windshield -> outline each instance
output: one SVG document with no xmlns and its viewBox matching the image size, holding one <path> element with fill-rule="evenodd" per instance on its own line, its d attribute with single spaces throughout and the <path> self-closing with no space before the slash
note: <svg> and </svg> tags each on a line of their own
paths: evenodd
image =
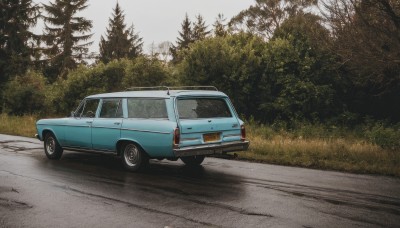
<svg viewBox="0 0 400 228">
<path fill-rule="evenodd" d="M 188 119 L 209 118 L 225 118 L 232 117 L 231 111 L 227 105 L 226 101 L 222 98 L 190 98 L 186 99 L 177 99 L 177 107 L 180 119 Z"/>
</svg>

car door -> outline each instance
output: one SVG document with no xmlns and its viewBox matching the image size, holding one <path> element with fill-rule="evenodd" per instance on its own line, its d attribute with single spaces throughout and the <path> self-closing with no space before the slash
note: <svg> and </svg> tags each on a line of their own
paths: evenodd
<svg viewBox="0 0 400 228">
<path fill-rule="evenodd" d="M 69 147 L 87 149 L 92 149 L 92 124 L 97 112 L 98 107 L 100 99 L 84 99 L 81 103 L 79 107 L 75 112 L 73 118 L 71 118 L 67 121 L 65 135 L 66 142 L 66 146 Z"/>
<path fill-rule="evenodd" d="M 122 98 L 113 98 L 109 99 L 102 99 L 99 113 L 98 118 L 93 119 L 92 128 L 92 141 L 93 149 L 97 150 L 106 151 L 116 151 L 116 142 L 120 139 L 121 133 L 121 128 L 123 116 L 122 103 Z"/>
</svg>

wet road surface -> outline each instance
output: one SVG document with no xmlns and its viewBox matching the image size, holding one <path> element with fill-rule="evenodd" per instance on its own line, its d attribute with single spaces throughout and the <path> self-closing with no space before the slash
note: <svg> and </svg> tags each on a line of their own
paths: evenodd
<svg viewBox="0 0 400 228">
<path fill-rule="evenodd" d="M 194 169 L 187 168 L 181 161 L 152 161 L 148 169 L 140 173 L 130 173 L 123 170 L 118 158 L 112 156 L 65 151 L 61 160 L 57 161 L 48 160 L 44 154 L 42 142 L 35 139 L 4 135 L 0 135 L 0 227 L 201 227 L 205 226 L 218 227 L 400 227 L 400 179 L 381 176 L 348 174 L 344 173 L 243 162 L 213 158 L 207 158 L 201 167 Z"/>
</svg>

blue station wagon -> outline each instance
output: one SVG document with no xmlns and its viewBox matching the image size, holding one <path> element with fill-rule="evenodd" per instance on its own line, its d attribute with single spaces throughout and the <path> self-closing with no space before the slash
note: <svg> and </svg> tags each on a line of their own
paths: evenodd
<svg viewBox="0 0 400 228">
<path fill-rule="evenodd" d="M 227 95 L 213 87 L 136 87 L 128 91 L 93 95 L 84 98 L 70 117 L 54 119 L 42 119 L 36 122 L 38 140 L 44 141 L 44 149 L 46 156 L 50 159 L 60 159 L 64 150 L 110 153 L 120 156 L 124 167 L 131 171 L 136 171 L 145 166 L 151 158 L 175 160 L 179 158 L 187 165 L 201 165 L 206 155 L 221 154 L 228 152 L 247 150 L 249 143 L 246 139 L 244 123 L 239 118 L 232 104 Z"/>
</svg>

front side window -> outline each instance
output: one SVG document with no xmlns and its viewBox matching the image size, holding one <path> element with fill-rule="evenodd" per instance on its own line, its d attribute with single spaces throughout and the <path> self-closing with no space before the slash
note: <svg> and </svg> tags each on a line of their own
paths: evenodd
<svg viewBox="0 0 400 228">
<path fill-rule="evenodd" d="M 122 99 L 104 99 L 102 103 L 102 105 L 99 117 L 102 118 L 121 118 L 123 117 L 122 104 Z"/>
<path fill-rule="evenodd" d="M 129 98 L 127 103 L 128 107 L 128 118 L 168 118 L 165 99 L 157 99 L 135 98 Z"/>
<path fill-rule="evenodd" d="M 208 118 L 223 118 L 232 117 L 230 110 L 225 100 L 220 98 L 192 98 L 188 99 L 177 99 L 177 107 L 180 119 L 187 119 Z"/>
<path fill-rule="evenodd" d="M 99 103 L 99 99 L 85 99 L 79 107 L 75 114 L 76 117 L 89 118 L 94 118 L 96 114 L 97 108 Z"/>
</svg>

